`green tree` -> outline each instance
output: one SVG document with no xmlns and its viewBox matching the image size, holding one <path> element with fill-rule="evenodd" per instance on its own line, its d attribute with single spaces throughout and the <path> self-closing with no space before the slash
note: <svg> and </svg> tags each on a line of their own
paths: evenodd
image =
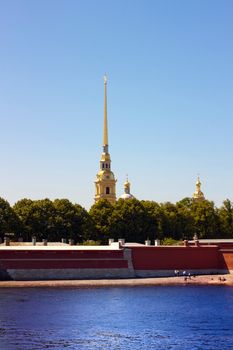
<svg viewBox="0 0 233 350">
<path fill-rule="evenodd" d="M 154 233 L 155 226 L 152 218 L 141 202 L 134 198 L 126 200 L 119 199 L 115 205 L 111 218 L 110 232 L 112 237 L 116 239 L 119 238 L 125 238 L 129 242 L 144 242 L 148 238 L 152 240 L 155 236 L 155 231 Z"/>
<path fill-rule="evenodd" d="M 148 232 L 149 230 L 151 234 L 147 235 L 153 239 L 158 239 L 162 240 L 164 237 L 163 230 L 164 214 L 159 203 L 152 201 L 141 201 L 141 202 L 145 209 L 148 215 Z"/>
<path fill-rule="evenodd" d="M 28 199 L 24 199 L 19 201 L 14 205 L 13 209 L 20 219 L 23 226 L 23 236 L 24 240 L 30 241 L 32 236 L 36 236 L 38 240 L 39 239 L 46 238 L 50 240 L 54 238 L 55 232 L 55 224 L 54 220 L 55 214 L 55 210 L 53 204 L 49 199 L 37 200 L 33 201 Z"/>
<path fill-rule="evenodd" d="M 25 241 L 30 241 L 33 234 L 33 228 L 31 224 L 31 220 L 32 212 L 33 212 L 32 207 L 33 201 L 29 199 L 22 199 L 17 202 L 13 207 L 13 209 L 20 221 L 22 229 L 21 236 Z"/>
<path fill-rule="evenodd" d="M 56 230 L 56 240 L 61 240 L 61 238 L 72 239 L 79 242 L 89 239 L 92 229 L 91 220 L 87 212 L 84 208 L 77 204 L 73 204 L 67 199 L 56 199 L 53 203 L 55 210 L 55 218 L 54 222 Z"/>
<path fill-rule="evenodd" d="M 34 234 L 39 239 L 45 238 L 51 241 L 59 241 L 63 238 L 69 239 L 73 239 L 80 242 L 84 239 L 89 239 L 90 234 L 91 221 L 86 210 L 77 204 L 72 204 L 68 199 L 57 199 L 53 202 L 48 199 L 38 200 L 33 201 L 28 199 L 22 199 L 14 205 L 14 210 L 20 219 L 23 229 L 23 239 L 29 242 Z"/>
<path fill-rule="evenodd" d="M 177 214 L 178 216 L 179 221 L 180 237 L 177 237 L 177 239 L 192 239 L 195 233 L 195 226 L 194 219 L 192 213 L 192 206 L 193 202 L 192 198 L 187 197 L 176 203 Z"/>
<path fill-rule="evenodd" d="M 192 214 L 194 222 L 194 228 L 199 238 L 218 238 L 220 234 L 220 224 L 219 219 L 218 212 L 214 205 L 214 202 L 206 200 L 199 202 L 193 202 L 192 207 Z"/>
<path fill-rule="evenodd" d="M 178 209 L 176 205 L 169 202 L 167 202 L 160 205 L 163 212 L 163 217 L 162 228 L 164 237 L 170 237 L 176 240 L 178 240 L 183 237 L 183 233 L 182 216 Z"/>
<path fill-rule="evenodd" d="M 223 238 L 233 238 L 233 203 L 228 199 L 226 199 L 223 203 L 223 204 L 218 211 L 219 218 L 220 222 L 221 230 L 221 234 Z"/>
<path fill-rule="evenodd" d="M 85 239 L 88 239 L 97 240 L 103 243 L 107 243 L 109 237 L 110 239 L 110 226 L 111 218 L 113 211 L 113 207 L 108 200 L 104 199 L 101 199 L 90 208 L 89 214 L 94 226 L 94 230 L 91 237 Z"/>
<path fill-rule="evenodd" d="M 7 233 L 13 233 L 15 234 L 15 238 L 19 237 L 20 233 L 21 226 L 20 225 L 20 221 L 16 214 L 7 201 L 2 198 L 0 198 L 0 236 L 3 241 L 6 232 Z"/>
</svg>

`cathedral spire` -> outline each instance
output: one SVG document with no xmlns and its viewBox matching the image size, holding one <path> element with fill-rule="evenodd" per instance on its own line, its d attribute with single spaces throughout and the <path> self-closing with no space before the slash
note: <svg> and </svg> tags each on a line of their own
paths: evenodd
<svg viewBox="0 0 233 350">
<path fill-rule="evenodd" d="M 104 115 L 103 138 L 103 150 L 100 161 L 100 167 L 95 183 L 96 188 L 95 195 L 95 202 L 97 202 L 101 199 L 107 199 L 113 205 L 116 201 L 116 180 L 114 174 L 111 170 L 111 162 L 110 155 L 108 151 L 108 131 L 107 108 L 107 77 L 108 76 L 104 75 Z"/>
<path fill-rule="evenodd" d="M 107 111 L 107 76 L 105 73 L 104 78 L 104 120 L 103 137 L 103 149 L 104 153 L 108 153 L 108 128 Z"/>
</svg>

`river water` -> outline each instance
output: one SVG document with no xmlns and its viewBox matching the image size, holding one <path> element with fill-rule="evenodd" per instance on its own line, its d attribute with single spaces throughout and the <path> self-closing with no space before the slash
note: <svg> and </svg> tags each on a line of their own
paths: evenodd
<svg viewBox="0 0 233 350">
<path fill-rule="evenodd" d="M 176 286 L 167 287 L 155 286 L 155 287 L 77 289 L 72 288 L 42 289 L 38 288 L 24 289 L 0 289 L 0 350 L 37 350 L 50 349 L 57 350 L 66 349 L 70 350 L 115 349 L 120 350 L 157 349 L 196 350 L 233 349 L 233 288 L 229 287 L 207 286 Z"/>
</svg>

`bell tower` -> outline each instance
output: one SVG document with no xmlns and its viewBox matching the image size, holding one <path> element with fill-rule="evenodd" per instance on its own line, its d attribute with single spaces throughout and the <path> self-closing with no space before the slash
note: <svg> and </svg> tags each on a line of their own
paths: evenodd
<svg viewBox="0 0 233 350">
<path fill-rule="evenodd" d="M 103 150 L 100 162 L 100 169 L 96 176 L 95 187 L 95 202 L 97 202 L 101 199 L 107 199 L 113 205 L 116 201 L 116 182 L 115 177 L 111 169 L 111 161 L 108 146 L 108 131 L 107 108 L 107 77 L 105 74 L 104 79 L 104 115 L 103 138 Z"/>
</svg>

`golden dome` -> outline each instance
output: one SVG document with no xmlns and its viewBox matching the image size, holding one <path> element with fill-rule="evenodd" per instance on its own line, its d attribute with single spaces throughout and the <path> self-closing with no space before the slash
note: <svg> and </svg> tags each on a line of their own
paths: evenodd
<svg viewBox="0 0 233 350">
<path fill-rule="evenodd" d="M 126 181 L 124 184 L 124 193 L 119 197 L 122 199 L 130 199 L 135 197 L 130 193 L 130 182 L 128 180 L 128 175 Z"/>
</svg>

